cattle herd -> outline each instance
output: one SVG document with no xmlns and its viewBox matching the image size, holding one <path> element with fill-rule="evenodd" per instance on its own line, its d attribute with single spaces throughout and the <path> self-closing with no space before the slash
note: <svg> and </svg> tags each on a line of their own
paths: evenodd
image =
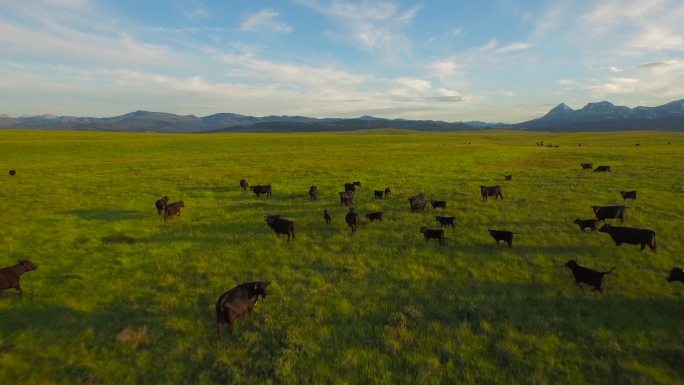
<svg viewBox="0 0 684 385">
<path fill-rule="evenodd" d="M 590 230 L 608 234 L 616 245 L 626 244 L 639 245 L 642 252 L 647 246 L 656 253 L 656 235 L 654 230 L 617 226 L 608 223 L 607 219 L 619 219 L 622 224 L 627 218 L 627 207 L 623 205 L 612 205 L 608 206 L 591 206 L 595 218 L 575 220 L 581 231 Z M 235 321 L 253 310 L 259 297 L 266 298 L 268 282 L 246 282 L 220 295 L 216 304 L 217 335 L 221 337 L 221 324 L 226 323 L 232 333 Z M 584 283 L 592 287 L 596 291 L 602 292 L 603 278 L 615 269 L 614 267 L 607 271 L 600 271 L 579 265 L 574 259 L 564 263 L 572 272 L 576 284 Z M 349 207 L 344 219 L 353 234 L 359 229 L 361 218 L 353 206 L 356 193 L 361 186 L 361 181 L 344 183 L 344 191 L 339 192 L 340 205 Z M 28 260 L 24 260 L 15 265 L 0 269 L 0 291 L 12 288 L 22 294 L 19 280 L 22 274 L 38 268 Z M 431 239 L 437 240 L 440 245 L 447 244 L 443 228 L 450 226 L 455 231 L 456 216 L 435 216 L 436 221 L 441 225 L 439 229 L 421 226 L 419 230 L 427 243 Z M 295 240 L 295 222 L 276 214 L 266 214 L 264 219 L 268 227 L 274 231 L 277 236 L 286 235 L 288 240 Z M 154 202 L 157 213 L 166 221 L 180 215 L 181 208 L 185 207 L 183 201 L 169 202 L 169 197 L 165 196 Z M 447 208 L 447 200 L 428 200 L 424 193 L 420 193 L 407 199 L 412 212 L 423 212 L 428 201 L 434 210 Z M 250 186 L 246 179 L 241 179 L 239 185 L 244 191 L 248 189 L 256 195 L 272 196 L 272 185 L 256 185 Z M 484 202 L 490 197 L 503 200 L 502 186 L 480 186 L 480 192 Z M 502 241 L 512 247 L 514 232 L 507 230 L 490 230 L 489 235 L 498 243 Z M 668 282 L 679 281 L 684 283 L 684 270 L 674 266 L 667 279 Z M 610 172 L 612 167 L 603 165 L 594 168 L 592 163 L 580 163 L 581 168 L 598 172 Z M 365 214 L 367 222 L 382 221 L 385 212 L 378 211 Z M 383 190 L 373 190 L 374 199 L 387 199 L 392 191 L 388 187 Z M 620 191 L 623 200 L 636 200 L 637 191 Z M 319 192 L 318 187 L 311 185 L 308 192 L 310 200 L 317 200 Z M 322 217 L 327 225 L 332 222 L 332 217 L 326 208 Z M 504 181 L 512 181 L 512 175 L 504 175 Z M 10 170 L 10 176 L 16 176 L 16 170 Z M 543 141 L 536 144 L 543 147 Z M 604 226 L 598 226 L 602 221 Z"/>
</svg>

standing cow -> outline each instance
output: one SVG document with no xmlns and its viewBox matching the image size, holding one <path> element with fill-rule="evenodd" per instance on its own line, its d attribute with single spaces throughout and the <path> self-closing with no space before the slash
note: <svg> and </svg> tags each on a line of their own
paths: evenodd
<svg viewBox="0 0 684 385">
<path fill-rule="evenodd" d="M 234 325 L 235 321 L 253 310 L 260 296 L 265 299 L 267 295 L 267 287 L 271 282 L 248 282 L 239 285 L 225 292 L 218 297 L 216 305 L 216 321 L 218 338 L 221 339 L 221 327 L 224 322 L 228 324 L 230 334 L 233 335 Z"/>
<path fill-rule="evenodd" d="M 656 252 L 656 234 L 653 230 L 624 227 L 616 227 L 606 224 L 597 231 L 609 234 L 610 236 L 617 246 L 619 246 L 623 243 L 635 245 L 641 245 L 641 251 L 643 251 L 647 245 L 649 246 L 653 252 Z"/>
<path fill-rule="evenodd" d="M 310 200 L 316 200 L 317 198 L 318 190 L 317 186 L 310 186 L 309 192 Z"/>
<path fill-rule="evenodd" d="M 424 209 L 427 203 L 427 199 L 424 193 L 421 193 L 417 195 L 410 198 L 408 198 L 409 204 L 410 202 L 411 211 L 415 212 L 420 211 L 424 211 Z"/>
<path fill-rule="evenodd" d="M 349 208 L 349 210 L 345 217 L 345 222 L 347 223 L 348 227 L 351 227 L 352 234 L 354 234 L 360 223 L 360 218 L 358 214 L 354 211 L 354 208 Z"/>
<path fill-rule="evenodd" d="M 503 199 L 502 191 L 501 186 L 496 185 L 498 186 L 480 186 L 482 196 L 484 201 L 487 201 L 489 196 L 494 196 L 496 200 L 497 199 Z"/>
</svg>

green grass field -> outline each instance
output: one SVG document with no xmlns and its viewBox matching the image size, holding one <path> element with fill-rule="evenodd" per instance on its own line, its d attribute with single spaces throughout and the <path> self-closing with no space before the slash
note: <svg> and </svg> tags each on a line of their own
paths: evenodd
<svg viewBox="0 0 684 385">
<path fill-rule="evenodd" d="M 23 297 L 11 290 L 0 292 L 0 384 L 668 384 L 684 383 L 684 285 L 665 281 L 670 268 L 684 265 L 684 135 L 672 133 L 617 133 L 559 134 L 500 131 L 438 134 L 389 131 L 334 134 L 248 134 L 176 135 L 25 131 L 0 131 L 0 268 L 29 257 L 39 268 L 22 276 Z M 651 228 L 657 232 L 658 254 L 629 245 L 615 246 L 606 233 L 581 233 L 573 219 L 594 217 L 589 206 L 623 202 L 619 190 L 638 190 L 638 200 L 629 202 L 627 226 Z M 248 316 L 238 321 L 234 337 L 216 341 L 214 304 L 218 295 L 244 281 L 271 280 L 270 295 Z M 419 226 L 437 227 L 431 206 L 422 213 L 411 213 L 406 198 L 420 192 L 449 202 L 447 213 L 457 216 L 457 230 L 447 230 L 451 244 L 424 243 Z M 386 211 L 384 222 L 363 223 L 354 237 L 346 227 L 338 195 L 344 182 L 363 181 L 355 202 L 357 212 Z M 570 259 L 600 270 L 618 266 L 606 279 L 603 295 L 576 286 L 564 263 Z M 296 241 L 279 240 L 263 221 L 264 214 L 280 214 L 296 222 Z M 186 203 L 181 216 L 164 223 L 153 206 L 163 194 Z M 486 231 L 491 228 L 518 231 L 512 248 L 496 245 Z M 273 184 L 273 197 L 259 197 L 238 187 L 241 177 L 253 184 Z M 504 200 L 482 203 L 478 186 L 502 184 Z M 583 161 L 613 166 L 613 173 L 593 173 L 578 167 Z M 390 186 L 394 195 L 385 200 L 373 200 L 373 191 Z M 311 203 L 306 192 L 312 183 L 320 187 L 319 199 Z M 326 226 L 321 216 L 325 207 L 333 214 L 333 224 Z M 544 149 L 534 145 L 541 138 L 561 147 Z M 17 169 L 17 177 L 6 175 L 9 168 Z M 503 182 L 503 175 L 513 174 L 513 181 Z"/>
</svg>

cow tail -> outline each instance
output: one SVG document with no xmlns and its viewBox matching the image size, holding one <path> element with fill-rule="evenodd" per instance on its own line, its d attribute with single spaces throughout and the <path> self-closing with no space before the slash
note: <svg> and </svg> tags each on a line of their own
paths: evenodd
<svg viewBox="0 0 684 385">
<path fill-rule="evenodd" d="M 295 240 L 295 226 L 293 222 L 290 230 L 290 232 L 293 240 L 294 238 Z"/>
<path fill-rule="evenodd" d="M 613 266 L 611 269 L 605 272 L 602 272 L 602 274 L 605 274 L 603 275 L 611 273 L 616 267 L 617 266 Z"/>
</svg>

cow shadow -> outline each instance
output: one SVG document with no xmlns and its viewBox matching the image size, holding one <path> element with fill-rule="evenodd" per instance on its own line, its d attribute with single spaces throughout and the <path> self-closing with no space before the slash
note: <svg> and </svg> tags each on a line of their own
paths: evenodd
<svg viewBox="0 0 684 385">
<path fill-rule="evenodd" d="M 108 221 L 139 220 L 145 217 L 145 216 L 139 212 L 131 210 L 118 209 L 114 208 L 104 208 L 100 209 L 89 209 L 73 210 L 66 213 L 70 214 L 85 220 Z"/>
</svg>

